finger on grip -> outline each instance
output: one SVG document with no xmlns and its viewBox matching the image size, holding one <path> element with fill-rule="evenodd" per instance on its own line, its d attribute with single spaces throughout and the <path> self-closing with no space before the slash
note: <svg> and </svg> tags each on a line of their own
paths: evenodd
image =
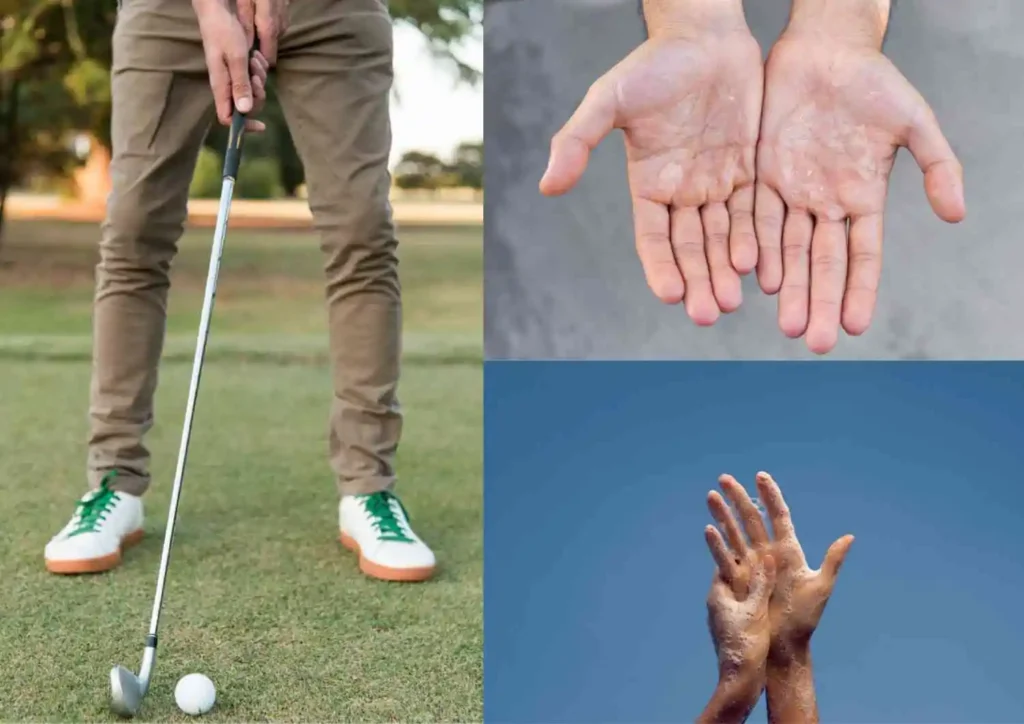
<svg viewBox="0 0 1024 724">
<path fill-rule="evenodd" d="M 585 171 L 591 151 L 614 129 L 616 117 L 616 94 L 604 83 L 598 81 L 590 89 L 573 115 L 552 140 L 548 167 L 540 183 L 540 191 L 546 195 L 561 195 L 572 189 Z"/>
<path fill-rule="evenodd" d="M 228 68 L 231 78 L 231 87 L 235 109 L 242 113 L 249 113 L 253 107 L 253 91 L 249 68 L 250 60 L 248 54 L 245 55 L 230 55 L 227 60 Z"/>
<path fill-rule="evenodd" d="M 261 49 L 271 65 L 276 65 L 278 53 L 278 41 L 281 31 L 271 13 L 270 4 L 264 3 L 257 7 L 254 18 L 255 22 L 256 35 L 259 40 Z"/>
<path fill-rule="evenodd" d="M 212 91 L 214 98 L 217 117 L 219 122 L 224 125 L 229 125 L 232 119 L 233 105 L 231 86 L 231 77 L 227 67 L 222 58 L 218 56 L 208 56 L 207 61 L 209 77 Z"/>
<path fill-rule="evenodd" d="M 251 46 L 255 38 L 255 11 L 254 3 L 249 0 L 236 3 L 236 8 L 237 16 L 246 34 L 247 43 Z"/>
</svg>

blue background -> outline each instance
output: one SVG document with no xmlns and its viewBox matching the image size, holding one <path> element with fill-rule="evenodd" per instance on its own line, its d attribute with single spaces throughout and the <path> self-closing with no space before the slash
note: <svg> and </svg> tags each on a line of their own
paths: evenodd
<svg viewBox="0 0 1024 724">
<path fill-rule="evenodd" d="M 1021 504 L 1024 463 L 1024 365 L 987 363 L 513 363 L 487 363 L 485 379 L 485 713 L 488 722 L 636 722 L 693 721 L 715 688 L 716 662 L 706 627 L 705 597 L 713 568 L 701 531 L 711 519 L 703 500 L 722 472 L 730 472 L 749 487 L 758 469 L 771 472 L 784 491 L 811 567 L 817 567 L 829 543 L 846 532 L 857 536 L 812 646 L 821 716 L 823 722 L 1024 722 L 1021 658 L 1024 654 L 1024 515 Z M 763 699 L 751 721 L 765 721 Z"/>
</svg>

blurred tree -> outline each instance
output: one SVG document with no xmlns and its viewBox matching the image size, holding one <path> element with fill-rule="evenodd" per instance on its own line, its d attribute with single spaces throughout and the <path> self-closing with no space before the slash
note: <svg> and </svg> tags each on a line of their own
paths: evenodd
<svg viewBox="0 0 1024 724">
<path fill-rule="evenodd" d="M 458 186 L 480 190 L 483 186 L 484 152 L 483 142 L 464 142 L 457 146 L 450 169 L 456 177 Z"/>
<path fill-rule="evenodd" d="M 72 132 L 85 132 L 109 149 L 111 43 L 116 14 L 117 0 L 0 0 L 0 139 L 0 225 L 7 188 L 32 174 L 66 176 L 78 161 L 69 139 Z M 411 25 L 424 35 L 434 53 L 452 64 L 463 82 L 479 82 L 480 71 L 461 60 L 456 52 L 460 41 L 477 31 L 482 21 L 483 0 L 390 0 L 390 10 L 395 22 Z M 248 158 L 271 157 L 278 159 L 281 186 L 292 195 L 305 178 L 274 92 L 264 113 L 269 132 L 247 146 Z M 223 129 L 213 130 L 207 144 L 215 148 L 223 148 Z"/>
<path fill-rule="evenodd" d="M 483 144 L 478 142 L 459 144 L 455 152 L 451 163 L 446 163 L 434 154 L 421 151 L 411 151 L 404 153 L 394 171 L 395 184 L 402 189 L 436 190 L 442 188 L 454 188 L 458 187 L 483 189 Z"/>
<path fill-rule="evenodd" d="M 425 37 L 436 55 L 455 65 L 462 80 L 473 83 L 479 82 L 481 71 L 460 60 L 454 49 L 462 40 L 470 36 L 482 22 L 483 0 L 390 0 L 390 12 L 395 21 L 409 24 L 418 29 Z"/>
<path fill-rule="evenodd" d="M 424 189 L 433 190 L 439 188 L 443 185 L 443 177 L 447 170 L 446 164 L 436 156 L 432 154 L 418 151 L 409 151 L 402 156 L 394 171 L 395 184 L 401 189 Z"/>
<path fill-rule="evenodd" d="M 14 180 L 14 152 L 17 146 L 17 132 L 20 88 L 17 78 L 0 75 L 0 244 L 2 246 L 4 214 L 7 197 Z M 0 28 L 0 34 L 4 29 Z"/>
<path fill-rule="evenodd" d="M 116 16 L 116 0 L 97 0 L 76 3 L 72 0 L 0 0 L 0 137 L 4 138 L 0 151 L 0 234 L 2 230 L 4 202 L 12 185 L 31 174 L 66 176 L 76 160 L 69 136 L 75 131 L 90 133 L 109 146 L 110 93 L 109 78 L 112 27 Z"/>
<path fill-rule="evenodd" d="M 45 102 L 36 118 L 25 117 L 24 125 L 35 124 L 48 119 L 62 126 L 69 122 L 78 130 L 90 132 L 109 148 L 109 125 L 111 45 L 113 28 L 116 17 L 116 0 L 0 0 L 0 27 L 4 28 L 0 41 L 0 75 L 10 83 L 17 80 L 22 87 L 38 84 L 34 105 Z M 31 140 L 31 135 L 22 135 L 23 142 Z"/>
</svg>

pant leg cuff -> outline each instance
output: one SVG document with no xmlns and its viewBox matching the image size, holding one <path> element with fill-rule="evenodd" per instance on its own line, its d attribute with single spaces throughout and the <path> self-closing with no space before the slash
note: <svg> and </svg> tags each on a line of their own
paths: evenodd
<svg viewBox="0 0 1024 724">
<path fill-rule="evenodd" d="M 149 476 L 144 476 L 113 468 L 118 473 L 112 480 L 111 489 L 131 495 L 141 496 L 147 491 L 150 481 Z M 90 469 L 87 476 L 90 488 L 95 489 L 99 487 L 104 477 L 110 473 L 112 469 Z"/>
<path fill-rule="evenodd" d="M 339 492 L 341 496 L 358 495 L 367 495 L 387 490 L 390 491 L 394 489 L 396 481 L 395 477 L 379 477 L 362 478 L 349 480 L 338 480 L 337 485 Z"/>
</svg>

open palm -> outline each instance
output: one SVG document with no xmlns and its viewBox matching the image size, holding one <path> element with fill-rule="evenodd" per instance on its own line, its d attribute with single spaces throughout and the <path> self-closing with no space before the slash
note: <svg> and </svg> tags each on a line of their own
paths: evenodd
<svg viewBox="0 0 1024 724">
<path fill-rule="evenodd" d="M 771 555 L 750 547 L 742 536 L 736 538 L 736 530 L 723 526 L 729 542 L 715 526 L 709 524 L 705 529 L 705 540 L 717 567 L 707 599 L 708 622 L 721 673 L 757 666 L 766 660 L 770 649 L 772 628 L 770 612 L 770 602 L 775 583 L 776 565 Z M 709 506 L 715 516 L 719 518 L 716 508 L 726 505 L 720 496 L 709 498 Z"/>
<path fill-rule="evenodd" d="M 761 248 L 757 274 L 765 293 L 779 293 L 778 321 L 783 333 L 794 338 L 807 334 L 807 344 L 814 352 L 828 352 L 838 341 L 840 324 L 851 335 L 861 335 L 869 327 L 882 275 L 883 218 L 890 175 L 900 146 L 907 146 L 924 172 L 927 195 L 937 216 L 951 223 L 965 218 L 963 172 L 928 104 L 882 53 L 870 48 L 848 47 L 805 36 L 780 40 L 773 48 L 766 67 L 765 99 L 758 154 L 757 227 Z"/>
<path fill-rule="evenodd" d="M 756 223 L 760 249 L 758 276 L 763 290 L 770 294 L 779 293 L 779 325 L 789 337 L 805 336 L 810 350 L 820 353 L 830 351 L 837 342 L 840 324 L 851 335 L 860 335 L 869 327 L 880 283 L 883 221 L 889 177 L 899 148 L 907 145 L 925 175 L 925 187 L 934 212 L 945 221 L 957 222 L 965 216 L 961 168 L 926 101 L 881 52 L 869 47 L 848 47 L 820 38 L 800 35 L 781 39 L 773 48 L 766 67 L 766 86 L 757 167 Z"/>
<path fill-rule="evenodd" d="M 753 221 L 755 155 L 763 89 L 762 59 L 757 42 L 746 30 L 691 39 L 648 40 L 592 86 L 574 115 L 552 140 L 550 164 L 540 185 L 543 193 L 554 196 L 569 191 L 583 175 L 590 152 L 614 129 L 624 130 L 638 253 L 651 291 L 666 304 L 685 302 L 688 314 L 698 325 L 712 325 L 722 312 L 733 312 L 742 302 L 740 275 L 753 270 L 758 256 Z"/>
<path fill-rule="evenodd" d="M 854 538 L 850 535 L 842 536 L 829 547 L 820 569 L 814 570 L 809 567 L 801 545 L 797 538 L 788 507 L 777 484 L 767 473 L 759 473 L 756 482 L 759 496 L 765 507 L 772 529 L 770 535 L 758 508 L 742 486 L 730 475 L 720 477 L 721 488 L 742 522 L 742 528 L 754 549 L 761 556 L 770 556 L 774 561 L 776 570 L 775 585 L 769 607 L 772 649 L 785 651 L 806 643 L 817 626 L 834 587 L 840 569 Z M 721 497 L 714 494 L 718 499 L 708 501 L 713 514 L 726 529 L 738 536 L 740 527 Z"/>
<path fill-rule="evenodd" d="M 841 560 L 852 541 L 852 536 L 845 536 L 832 545 L 821 568 L 816 570 L 810 568 L 800 543 L 790 525 L 787 531 L 785 524 L 778 526 L 773 522 L 775 537 L 766 548 L 778 562 L 777 583 L 769 608 L 773 642 L 778 646 L 787 647 L 806 641 L 817 627 L 833 589 Z M 789 516 L 787 511 L 779 516 Z"/>
</svg>

